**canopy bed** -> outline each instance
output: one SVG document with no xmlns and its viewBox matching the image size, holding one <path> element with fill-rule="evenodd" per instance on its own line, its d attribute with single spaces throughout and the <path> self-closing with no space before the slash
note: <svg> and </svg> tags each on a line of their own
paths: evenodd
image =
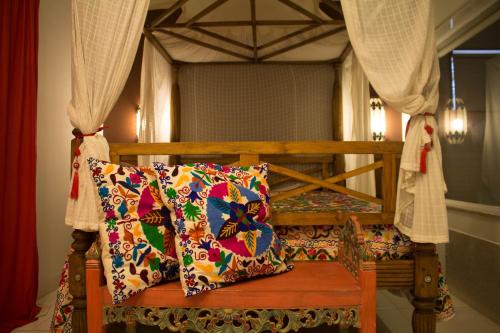
<svg viewBox="0 0 500 333">
<path fill-rule="evenodd" d="M 270 171 L 306 184 L 271 195 L 274 225 L 332 226 L 345 224 L 353 214 L 361 224 L 373 226 L 395 224 L 398 239 L 405 236 L 412 248 L 412 256 L 377 262 L 377 288 L 413 289 L 414 303 L 413 332 L 434 332 L 436 315 L 434 311 L 438 282 L 438 267 L 435 244 L 448 242 L 446 209 L 444 203 L 445 190 L 436 120 L 438 70 L 430 1 L 317 1 L 263 0 L 166 1 L 163 9 L 147 16 L 149 1 L 134 0 L 91 3 L 73 0 L 73 96 L 68 112 L 75 130 L 72 182 L 65 223 L 74 227 L 73 251 L 69 260 L 69 282 L 73 308 L 72 325 L 75 332 L 86 331 L 85 254 L 93 241 L 103 214 L 86 161 L 90 158 L 120 163 L 126 155 L 139 156 L 139 165 L 145 165 L 154 160 L 162 160 L 172 165 L 185 162 L 214 160 L 222 164 L 235 164 L 226 157 L 236 155 L 237 165 L 247 166 L 269 161 Z M 180 142 L 179 87 L 177 83 L 177 68 L 192 62 L 274 64 L 328 63 L 334 66 L 336 77 L 333 94 L 333 141 L 259 142 Z M 137 144 L 109 144 L 98 132 L 123 87 L 137 49 L 141 33 L 146 37 L 144 52 L 151 55 L 144 58 L 141 81 L 141 133 Z M 368 79 L 383 101 L 398 111 L 412 115 L 404 146 L 396 142 L 367 142 L 362 130 L 344 136 L 342 125 L 346 110 L 355 115 L 352 127 L 363 126 L 366 115 L 361 112 L 368 87 Z M 378 198 L 365 187 L 369 180 L 343 185 L 350 178 L 376 171 L 382 170 Z M 278 165 L 308 159 L 321 168 L 302 172 Z M 348 60 L 351 66 L 349 74 L 342 70 Z M 170 124 L 165 132 L 165 116 Z M 321 178 L 310 175 L 319 171 Z M 341 142 L 346 137 L 354 142 Z M 281 231 L 285 239 L 288 231 Z M 299 209 L 299 200 L 305 208 Z"/>
</svg>

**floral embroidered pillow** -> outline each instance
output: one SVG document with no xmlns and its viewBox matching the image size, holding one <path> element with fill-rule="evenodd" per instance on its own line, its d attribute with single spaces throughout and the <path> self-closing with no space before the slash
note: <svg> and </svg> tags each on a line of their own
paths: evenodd
<svg viewBox="0 0 500 333">
<path fill-rule="evenodd" d="M 178 278 L 178 261 L 175 253 L 174 234 L 170 212 L 162 202 L 158 185 L 154 171 L 150 168 L 144 167 L 126 167 L 90 158 L 88 161 L 93 179 L 97 187 L 103 210 L 105 214 L 105 222 L 100 224 L 99 231 L 102 249 L 102 259 L 108 288 L 115 304 L 120 302 L 149 287 L 164 281 Z"/>
<path fill-rule="evenodd" d="M 274 233 L 270 218 L 269 191 L 267 183 L 267 164 L 250 167 L 226 167 L 210 164 L 191 164 L 169 167 L 162 163 L 153 163 L 160 185 L 162 197 L 168 208 L 175 210 L 176 251 L 179 260 L 181 281 L 186 296 L 193 295 L 238 281 L 264 275 L 278 274 L 290 269 L 285 260 L 286 252 L 280 241 Z"/>
</svg>

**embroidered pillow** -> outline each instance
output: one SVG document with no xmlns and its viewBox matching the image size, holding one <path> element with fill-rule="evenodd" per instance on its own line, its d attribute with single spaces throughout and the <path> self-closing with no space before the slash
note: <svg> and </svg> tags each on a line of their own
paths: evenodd
<svg viewBox="0 0 500 333">
<path fill-rule="evenodd" d="M 88 161 L 93 179 L 98 188 L 98 192 L 105 215 L 105 222 L 100 224 L 99 228 L 102 250 L 102 259 L 108 288 L 112 296 L 113 303 L 118 303 L 151 286 L 167 280 L 177 279 L 179 272 L 174 243 L 174 232 L 171 220 L 170 212 L 162 202 L 155 174 L 151 168 L 143 167 L 126 167 L 90 158 Z"/>
<path fill-rule="evenodd" d="M 160 185 L 162 197 L 168 208 L 175 210 L 176 251 L 179 260 L 181 281 L 186 296 L 194 295 L 207 290 L 218 288 L 230 283 L 258 276 L 275 274 L 287 271 L 288 267 L 285 260 L 285 249 L 274 233 L 270 218 L 269 191 L 267 183 L 267 164 L 250 167 L 226 167 L 210 164 L 191 164 L 169 167 L 161 163 L 153 163 Z"/>
</svg>

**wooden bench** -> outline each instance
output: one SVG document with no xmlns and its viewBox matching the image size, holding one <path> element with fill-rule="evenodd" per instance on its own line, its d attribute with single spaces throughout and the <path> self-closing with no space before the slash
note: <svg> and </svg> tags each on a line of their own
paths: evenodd
<svg viewBox="0 0 500 333">
<path fill-rule="evenodd" d="M 271 162 L 270 170 L 283 176 L 290 177 L 309 185 L 280 194 L 281 198 L 311 189 L 324 188 L 355 196 L 359 194 L 341 185 L 345 179 L 373 170 L 381 172 L 381 197 L 362 197 L 382 205 L 382 210 L 378 213 L 317 212 L 272 214 L 273 224 L 282 226 L 305 225 L 343 225 L 352 214 L 356 216 L 360 224 L 393 224 L 397 182 L 396 159 L 402 150 L 403 144 L 398 142 L 347 142 L 325 141 L 305 141 L 300 142 L 188 142 L 141 144 L 110 144 L 110 155 L 112 163 L 119 163 L 125 160 L 127 156 L 148 155 L 218 155 L 237 155 L 238 164 L 243 165 L 257 164 L 269 155 L 287 156 L 318 155 L 329 155 L 335 158 L 343 154 L 370 154 L 379 155 L 381 159 L 371 164 L 343 173 L 337 173 L 325 179 L 320 179 L 288 169 L 277 166 Z M 414 333 L 434 333 L 436 328 L 435 300 L 437 296 L 438 266 L 435 244 L 415 244 L 414 258 L 383 261 L 376 261 L 377 288 L 412 290 L 414 297 L 414 308 L 412 323 Z M 72 304 L 74 308 L 72 317 L 73 331 L 79 333 L 87 332 L 87 292 L 85 286 L 85 254 L 95 238 L 95 233 L 74 230 L 72 235 L 74 239 L 72 246 L 74 251 L 70 257 L 69 270 L 70 292 L 73 297 Z M 272 196 L 271 201 L 280 199 Z"/>
<path fill-rule="evenodd" d="M 127 332 L 135 332 L 136 321 L 148 325 L 155 325 L 177 331 L 213 332 L 215 328 L 227 330 L 236 327 L 245 327 L 244 331 L 259 332 L 263 330 L 277 332 L 288 332 L 290 328 L 311 327 L 323 324 L 338 325 L 343 329 L 352 326 L 360 327 L 361 333 L 376 333 L 376 283 L 375 262 L 363 260 L 366 250 L 359 222 L 355 219 L 348 222 L 341 235 L 340 255 L 339 262 L 296 262 L 292 271 L 282 274 L 243 282 L 190 297 L 184 297 L 179 280 L 150 288 L 136 295 L 117 306 L 112 306 L 112 299 L 104 282 L 101 261 L 96 258 L 87 260 L 86 269 L 87 309 L 88 333 L 106 332 L 105 324 L 123 321 L 127 322 Z"/>
</svg>

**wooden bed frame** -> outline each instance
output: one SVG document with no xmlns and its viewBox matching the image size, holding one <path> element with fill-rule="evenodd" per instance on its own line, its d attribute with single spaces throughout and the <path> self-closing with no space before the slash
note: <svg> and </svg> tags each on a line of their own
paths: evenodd
<svg viewBox="0 0 500 333">
<path fill-rule="evenodd" d="M 350 215 L 356 215 L 361 224 L 393 224 L 395 206 L 397 177 L 396 162 L 401 153 L 403 145 L 401 142 L 347 142 L 325 141 L 304 141 L 298 142 L 187 142 L 141 144 L 110 144 L 110 155 L 112 163 L 120 163 L 124 156 L 137 155 L 211 155 L 203 160 L 227 158 L 227 155 L 237 155 L 237 162 L 232 164 L 250 165 L 271 161 L 269 171 L 309 184 L 279 194 L 270 200 L 282 199 L 319 188 L 325 188 L 356 197 L 368 201 L 381 204 L 383 208 L 381 213 L 345 213 L 341 212 L 325 213 L 297 213 L 273 214 L 273 225 L 321 225 L 344 224 Z M 380 261 L 376 263 L 377 287 L 391 289 L 413 289 L 414 299 L 413 304 L 415 308 L 412 321 L 413 332 L 435 332 L 435 314 L 434 309 L 437 293 L 438 263 L 434 244 L 416 244 L 414 260 L 402 260 Z M 70 292 L 74 297 L 73 302 L 74 310 L 72 322 L 74 332 L 86 332 L 85 254 L 94 239 L 95 234 L 74 229 L 74 252 L 70 258 Z M 351 171 L 331 176 L 324 169 L 331 157 L 324 158 L 325 155 L 336 156 L 345 154 L 372 154 L 382 157 L 376 162 Z M 378 168 L 382 170 L 381 185 L 381 199 L 348 189 L 338 184 L 346 179 Z M 321 174 L 324 179 L 313 177 L 306 173 L 300 172 L 280 166 L 274 163 L 293 162 L 294 158 L 319 162 L 323 166 Z"/>
</svg>

